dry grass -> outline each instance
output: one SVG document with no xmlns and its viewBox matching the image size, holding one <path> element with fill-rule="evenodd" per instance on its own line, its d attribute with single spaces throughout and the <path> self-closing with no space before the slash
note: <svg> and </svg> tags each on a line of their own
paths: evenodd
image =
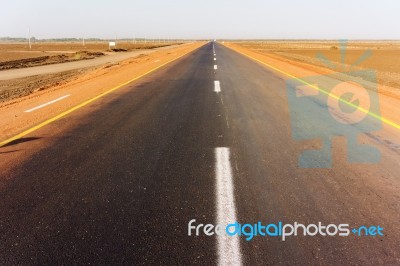
<svg viewBox="0 0 400 266">
<path fill-rule="evenodd" d="M 341 56 L 338 42 L 326 41 L 245 41 L 247 42 L 236 42 L 246 48 L 255 51 L 266 54 L 278 55 L 288 59 L 301 62 L 328 68 L 335 70 L 346 69 L 356 62 L 367 50 L 371 50 L 372 55 L 356 67 L 356 69 L 372 69 L 377 71 L 379 83 L 400 89 L 400 41 L 353 41 L 348 43 L 346 53 L 346 58 L 344 64 L 341 63 Z M 316 57 L 320 52 L 334 64 L 329 67 Z"/>
</svg>

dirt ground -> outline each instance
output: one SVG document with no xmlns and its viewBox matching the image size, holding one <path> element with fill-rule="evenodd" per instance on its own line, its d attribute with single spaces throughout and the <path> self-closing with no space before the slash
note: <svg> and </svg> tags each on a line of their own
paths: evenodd
<svg viewBox="0 0 400 266">
<path fill-rule="evenodd" d="M 61 42 L 55 43 L 37 43 L 32 45 L 32 50 L 30 50 L 26 43 L 16 43 L 0 44 L 0 71 L 11 69 L 26 68 L 30 67 L 92 59 L 107 54 L 116 54 L 112 51 L 109 51 L 106 43 L 94 42 L 85 43 L 85 48 L 81 43 Z M 0 104 L 2 105 L 21 97 L 29 95 L 35 92 L 50 89 L 54 87 L 68 83 L 81 77 L 82 75 L 95 70 L 104 66 L 86 67 L 79 69 L 50 74 L 44 74 L 7 80 L 0 80 Z M 173 43 L 142 43 L 138 44 L 126 43 L 117 43 L 117 49 L 121 49 L 121 51 L 133 51 L 137 50 L 157 48 L 171 45 Z M 85 49 L 85 51 L 79 50 L 80 49 Z"/>
<path fill-rule="evenodd" d="M 80 76 L 95 69 L 93 68 L 87 68 L 83 69 L 67 71 L 59 73 L 43 75 L 39 75 L 28 77 L 10 80 L 0 80 L 0 104 L 8 101 L 16 99 L 21 97 L 26 96 L 35 92 L 40 91 L 61 85 L 66 84 L 71 81 L 76 79 Z"/>
<path fill-rule="evenodd" d="M 31 50 L 27 43 L 4 43 L 0 44 L 0 70 L 11 69 L 35 66 L 57 63 L 61 63 L 79 60 L 91 59 L 108 53 L 130 51 L 141 49 L 150 49 L 172 45 L 177 43 L 157 42 L 135 43 L 129 42 L 117 42 L 117 48 L 109 51 L 108 42 L 85 42 L 85 44 L 78 42 L 45 42 L 33 43 Z"/>
<path fill-rule="evenodd" d="M 354 70 L 363 69 L 371 69 L 377 72 L 378 83 L 388 86 L 400 89 L 400 41 L 348 41 L 346 49 L 346 55 L 344 65 L 341 61 L 341 54 L 339 42 L 327 41 L 244 41 L 235 43 L 250 50 L 264 54 L 273 55 L 296 61 L 327 68 L 333 70 L 345 70 L 350 68 L 367 50 L 371 51 L 371 55 L 358 65 L 353 67 Z M 323 54 L 331 63 L 328 65 L 317 58 L 318 54 Z"/>
<path fill-rule="evenodd" d="M 49 55 L 43 56 L 29 58 L 31 57 L 21 59 L 2 62 L 0 62 L 0 70 L 13 69 L 23 68 L 37 66 L 52 64 L 71 62 L 74 61 L 91 59 L 105 55 L 101 52 L 96 52 L 80 51 L 70 54 Z"/>
</svg>

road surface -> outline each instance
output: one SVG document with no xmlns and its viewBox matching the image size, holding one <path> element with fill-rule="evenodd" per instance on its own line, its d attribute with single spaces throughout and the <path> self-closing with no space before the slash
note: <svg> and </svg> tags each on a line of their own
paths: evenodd
<svg viewBox="0 0 400 266">
<path fill-rule="evenodd" d="M 284 77 L 219 44 L 208 43 L 190 54 L 143 78 L 139 82 L 125 87 L 87 106 L 0 149 L 0 156 L 9 162 L 1 165 L 3 185 L 0 196 L 0 265 L 29 264 L 68 264 L 189 265 L 193 264 L 210 265 L 230 263 L 248 265 L 298 264 L 400 264 L 399 221 L 399 154 L 385 146 L 381 147 L 382 163 L 377 165 L 353 165 L 346 163 L 342 149 L 336 149 L 333 168 L 301 169 L 298 165 L 298 154 L 308 143 L 299 143 L 292 138 Z M 349 223 L 351 229 L 356 226 L 373 225 L 383 227 L 385 235 L 372 237 L 346 236 L 292 236 L 283 241 L 278 237 L 257 236 L 247 242 L 244 237 L 188 236 L 188 223 L 196 218 L 194 225 L 223 222 L 237 219 L 241 223 L 316 223 L 333 224 Z M 34 151 L 32 156 L 24 157 L 24 151 Z M 213 44 L 216 52 L 214 61 Z"/>
</svg>

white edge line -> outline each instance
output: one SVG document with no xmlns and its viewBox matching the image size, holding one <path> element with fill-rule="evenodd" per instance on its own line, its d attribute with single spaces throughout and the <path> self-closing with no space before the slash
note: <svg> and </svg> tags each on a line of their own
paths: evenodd
<svg viewBox="0 0 400 266">
<path fill-rule="evenodd" d="M 70 96 L 71 95 L 67 95 L 63 96 L 54 100 L 38 106 L 31 109 L 24 111 L 27 113 L 28 113 L 41 108 L 54 103 Z"/>
<path fill-rule="evenodd" d="M 225 147 L 218 147 L 215 149 L 216 165 L 216 178 L 217 224 L 225 226 L 229 224 L 237 221 L 234 194 L 234 189 L 230 159 L 230 149 Z M 233 236 L 229 236 L 224 234 L 217 236 L 218 250 L 218 265 L 242 265 L 242 261 L 239 237 L 237 234 Z"/>
</svg>

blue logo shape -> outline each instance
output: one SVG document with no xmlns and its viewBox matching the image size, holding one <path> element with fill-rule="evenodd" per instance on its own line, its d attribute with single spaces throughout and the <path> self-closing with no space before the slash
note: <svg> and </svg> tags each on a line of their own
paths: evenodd
<svg viewBox="0 0 400 266">
<path fill-rule="evenodd" d="M 322 145 L 320 149 L 302 151 L 299 157 L 299 167 L 304 168 L 332 168 L 332 138 L 336 136 L 345 136 L 347 140 L 347 158 L 349 163 L 378 163 L 381 157 L 379 150 L 374 147 L 360 143 L 358 138 L 361 134 L 376 131 L 382 129 L 382 122 L 379 118 L 380 114 L 379 99 L 376 82 L 376 71 L 368 69 L 364 70 L 342 71 L 327 75 L 321 75 L 287 80 L 286 85 L 291 122 L 292 135 L 295 140 L 299 141 L 320 139 Z"/>
</svg>

